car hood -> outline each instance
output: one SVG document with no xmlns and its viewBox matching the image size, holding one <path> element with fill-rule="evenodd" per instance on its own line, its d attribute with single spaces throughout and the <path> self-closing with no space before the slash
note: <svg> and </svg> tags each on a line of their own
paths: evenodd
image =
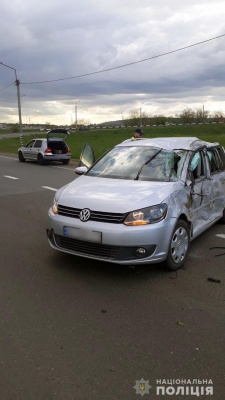
<svg viewBox="0 0 225 400">
<path fill-rule="evenodd" d="M 82 209 L 83 208 L 88 208 L 95 211 L 123 213 L 161 203 L 173 192 L 180 189 L 183 186 L 181 182 L 159 182 L 145 181 L 123 180 L 91 177 L 85 176 L 81 176 L 66 186 L 58 193 L 57 200 L 59 204 L 70 207 Z"/>
</svg>

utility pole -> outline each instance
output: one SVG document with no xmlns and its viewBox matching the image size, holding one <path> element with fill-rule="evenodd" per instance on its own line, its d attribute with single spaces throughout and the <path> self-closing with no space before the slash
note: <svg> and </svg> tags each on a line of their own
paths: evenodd
<svg viewBox="0 0 225 400">
<path fill-rule="evenodd" d="M 21 105 L 20 90 L 20 82 L 17 78 L 16 76 L 16 81 L 15 83 L 17 87 L 17 92 L 18 106 L 19 120 L 20 134 L 20 138 L 21 144 L 23 147 L 23 142 L 22 125 L 21 109 Z M 16 71 L 15 72 L 16 74 Z"/>
<path fill-rule="evenodd" d="M 23 146 L 23 140 L 22 125 L 21 108 L 20 90 L 20 82 L 17 78 L 17 76 L 16 69 L 5 64 L 1 62 L 0 63 L 0 64 L 4 66 L 14 70 L 15 71 L 15 75 L 16 79 L 15 84 L 17 88 L 17 92 L 18 108 L 19 120 L 20 138 L 21 145 Z"/>
</svg>

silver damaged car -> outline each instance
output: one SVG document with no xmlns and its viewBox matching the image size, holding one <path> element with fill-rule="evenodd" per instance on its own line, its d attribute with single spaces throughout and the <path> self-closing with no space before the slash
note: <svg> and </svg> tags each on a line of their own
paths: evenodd
<svg viewBox="0 0 225 400">
<path fill-rule="evenodd" d="M 173 137 L 165 138 L 127 140 L 117 145 L 95 162 L 93 148 L 86 144 L 81 156 L 80 165 L 74 170 L 79 177 L 57 191 L 48 214 L 47 237 L 52 248 L 75 255 L 125 265 L 135 265 L 164 262 L 170 270 L 177 270 L 183 265 L 187 257 L 191 241 L 219 220 L 225 224 L 225 150 L 219 143 L 208 143 L 193 137 Z"/>
</svg>

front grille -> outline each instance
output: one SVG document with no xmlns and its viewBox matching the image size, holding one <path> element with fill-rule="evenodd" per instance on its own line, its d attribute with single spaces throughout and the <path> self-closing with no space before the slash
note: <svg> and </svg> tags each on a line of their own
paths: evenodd
<svg viewBox="0 0 225 400">
<path fill-rule="evenodd" d="M 54 235 L 55 242 L 57 246 L 57 247 L 77 253 L 85 255 L 95 256 L 104 259 L 115 259 L 118 255 L 120 248 L 119 246 L 113 246 L 96 243 L 84 241 L 72 238 L 70 238 L 58 235 Z"/>
<path fill-rule="evenodd" d="M 105 212 L 95 211 L 89 210 L 91 211 L 91 215 L 89 219 L 89 220 L 107 223 L 112 223 L 116 224 L 123 223 L 123 222 L 128 214 L 128 213 L 123 214 L 119 213 L 111 213 Z M 59 204 L 58 207 L 58 214 L 64 216 L 79 219 L 79 215 L 82 209 L 75 208 L 63 206 Z"/>
</svg>

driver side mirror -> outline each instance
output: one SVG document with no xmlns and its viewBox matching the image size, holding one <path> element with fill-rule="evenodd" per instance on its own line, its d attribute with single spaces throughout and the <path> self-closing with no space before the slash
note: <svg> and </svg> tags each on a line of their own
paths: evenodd
<svg viewBox="0 0 225 400">
<path fill-rule="evenodd" d="M 86 166 L 83 166 L 75 168 L 74 172 L 78 175 L 82 175 L 86 173 L 88 169 Z"/>
</svg>

